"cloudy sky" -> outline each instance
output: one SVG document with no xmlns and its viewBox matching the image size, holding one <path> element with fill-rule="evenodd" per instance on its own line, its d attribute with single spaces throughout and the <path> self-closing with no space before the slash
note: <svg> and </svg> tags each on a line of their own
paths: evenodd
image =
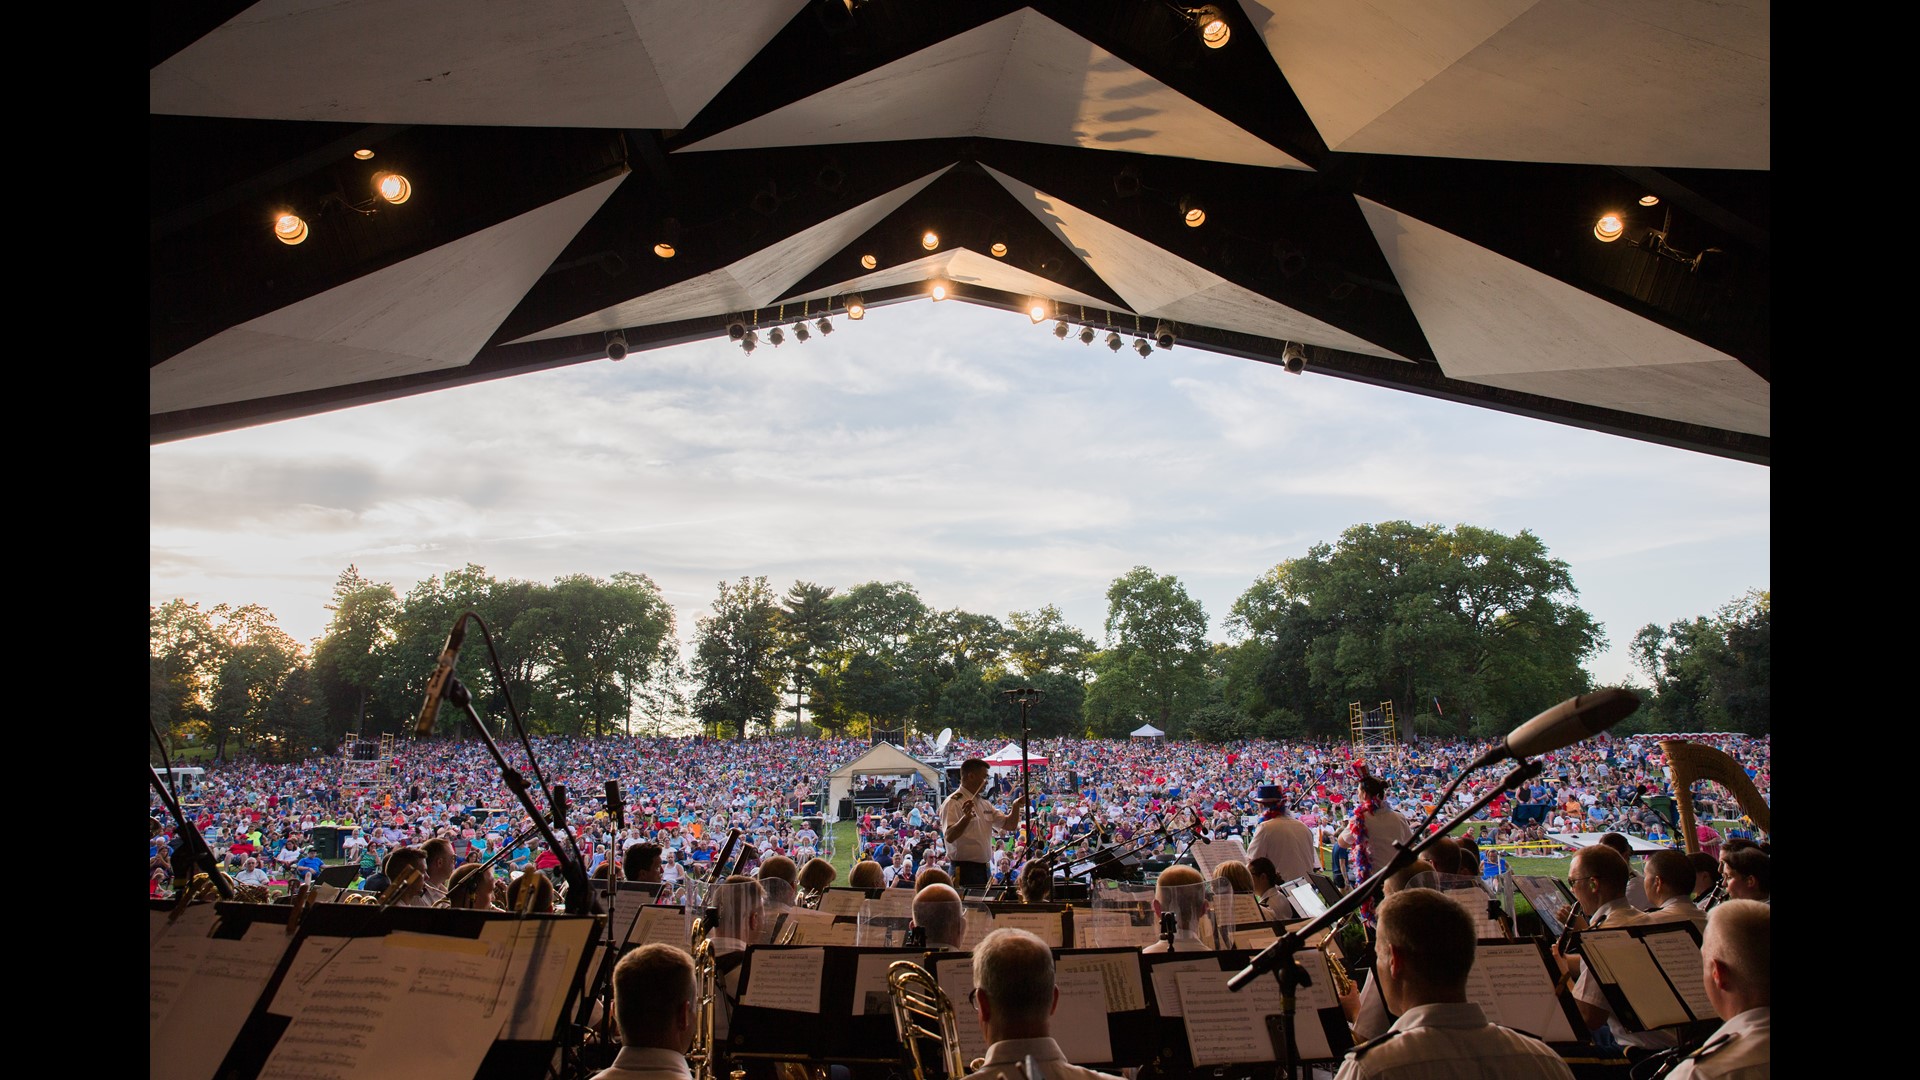
<svg viewBox="0 0 1920 1080">
<path fill-rule="evenodd" d="M 323 634 L 332 583 L 349 563 L 405 593 L 417 580 L 474 562 L 503 579 L 640 571 L 661 585 L 688 636 L 722 579 L 765 574 L 777 592 L 801 578 L 841 588 L 869 580 L 908 580 L 931 606 L 997 614 L 1054 604 L 1098 640 L 1109 581 L 1138 563 L 1178 577 L 1204 606 L 1219 638 L 1230 605 L 1263 571 L 1356 523 L 1396 519 L 1533 531 L 1570 567 L 1583 605 L 1606 626 L 1612 645 L 1589 666 L 1602 683 L 1630 677 L 1626 647 L 1639 626 L 1701 615 L 1769 580 L 1770 471 L 1754 466 L 1185 349 L 1140 356 L 1057 339 L 1022 316 L 960 304 L 921 301 L 872 310 L 861 324 L 836 318 L 834 335 L 745 355 L 726 341 L 710 341 L 150 448 L 150 599 L 264 604 L 302 642 Z"/>
</svg>

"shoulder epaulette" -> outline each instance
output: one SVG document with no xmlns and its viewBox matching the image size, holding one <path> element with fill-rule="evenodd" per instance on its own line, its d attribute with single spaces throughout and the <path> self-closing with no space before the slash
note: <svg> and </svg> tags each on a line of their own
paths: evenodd
<svg viewBox="0 0 1920 1080">
<path fill-rule="evenodd" d="M 1378 1037 L 1356 1045 L 1350 1052 L 1352 1056 L 1356 1058 L 1403 1033 L 1396 1029 L 1390 1029 Z"/>
<path fill-rule="evenodd" d="M 1736 1036 L 1732 1033 L 1723 1033 L 1710 1039 L 1687 1057 L 1691 1059 L 1697 1059 L 1704 1058 L 1724 1048 L 1734 1040 Z"/>
</svg>

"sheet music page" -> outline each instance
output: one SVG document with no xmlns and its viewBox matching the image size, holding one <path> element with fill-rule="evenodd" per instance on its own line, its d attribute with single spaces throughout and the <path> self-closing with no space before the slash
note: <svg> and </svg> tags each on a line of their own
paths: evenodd
<svg viewBox="0 0 1920 1080">
<path fill-rule="evenodd" d="M 1259 929 L 1239 931 L 1234 934 L 1234 945 L 1235 949 L 1252 950 L 1263 949 L 1277 940 L 1277 933 L 1270 927 L 1264 927 Z"/>
<path fill-rule="evenodd" d="M 506 965 L 499 979 L 498 1003 L 511 1009 L 500 1038 L 516 1040 L 545 1040 L 553 1038 L 581 951 L 588 947 L 594 924 L 591 919 L 526 919 L 493 921 L 487 929 L 504 927 L 511 936 L 489 938 L 485 930 L 480 939 L 489 946 L 489 955 Z M 503 947 L 511 942 L 511 952 Z"/>
<path fill-rule="evenodd" d="M 994 928 L 992 912 L 984 906 L 968 904 L 965 909 L 966 920 L 961 945 L 962 951 L 971 952 L 978 944 Z"/>
<path fill-rule="evenodd" d="M 1204 877 L 1211 880 L 1218 865 L 1224 861 L 1235 860 L 1246 863 L 1251 861 L 1240 838 L 1215 838 L 1210 844 L 1197 841 L 1188 849 Z"/>
<path fill-rule="evenodd" d="M 1468 1000 L 1480 1006 L 1489 1021 L 1519 1030 L 1547 1042 L 1577 1042 L 1577 1038 L 1554 991 L 1555 979 L 1543 964 L 1538 948 L 1534 944 L 1484 945 L 1478 948 L 1467 986 Z"/>
<path fill-rule="evenodd" d="M 859 955 L 848 1013 L 853 1016 L 891 1015 L 891 1007 L 887 976 L 891 964 L 903 960 L 917 960 L 916 956 L 891 953 L 866 953 Z"/>
<path fill-rule="evenodd" d="M 797 945 L 817 945 L 830 943 L 820 939 L 831 936 L 836 917 L 829 913 L 801 908 L 792 908 L 783 913 L 787 920 L 787 925 L 794 928 L 793 936 L 789 943 Z"/>
<path fill-rule="evenodd" d="M 911 889 L 889 888 L 882 893 L 881 897 L 873 901 L 873 915 L 877 918 L 882 917 L 911 919 L 915 891 Z M 859 910 L 856 906 L 854 913 L 857 914 Z"/>
<path fill-rule="evenodd" d="M 1638 1018 L 1643 1030 L 1683 1023 L 1692 1018 L 1684 1005 L 1674 994 L 1648 950 L 1639 940 L 1628 936 L 1623 940 L 1583 941 L 1583 952 L 1591 958 L 1600 957 L 1612 982 L 1619 986 Z"/>
<path fill-rule="evenodd" d="M 193 1002 L 189 1008 L 173 1010 L 150 1040 L 150 1076 L 196 1080 L 211 1080 L 259 998 L 291 941 L 282 925 L 255 922 L 241 939 L 210 939 L 183 998 Z"/>
<path fill-rule="evenodd" d="M 649 906 L 641 909 L 631 940 L 634 946 L 649 944 L 666 944 L 690 954 L 690 919 L 685 909 L 677 906 Z"/>
<path fill-rule="evenodd" d="M 1041 938 L 1052 949 L 1065 947 L 1062 912 L 1028 912 L 1006 912 L 995 915 L 993 922 L 993 929 L 1009 928 L 1026 930 Z"/>
<path fill-rule="evenodd" d="M 973 988 L 972 973 L 972 957 L 936 963 L 937 981 L 956 1009 L 958 1033 L 962 1060 L 969 1063 L 986 1055 L 987 1047 L 976 1010 L 968 1004 L 968 995 Z M 1056 1042 L 1058 1029 L 1056 1025 Z"/>
<path fill-rule="evenodd" d="M 651 888 L 634 887 L 634 883 L 623 883 L 612 893 L 610 917 L 615 942 L 638 942 L 638 931 L 630 938 L 628 933 L 641 913 L 654 905 L 655 895 Z"/>
<path fill-rule="evenodd" d="M 1295 962 L 1304 968 L 1311 980 L 1309 985 L 1299 987 L 1296 993 L 1296 1015 L 1303 1015 L 1310 1009 L 1338 1008 L 1339 1004 L 1327 958 L 1318 948 L 1308 948 L 1295 954 Z M 1308 1039 L 1304 1033 L 1298 1036 L 1304 1045 Z M 1278 988 L 1276 984 L 1274 991 L 1277 1003 Z M 1324 1033 L 1320 1038 L 1324 1044 Z"/>
<path fill-rule="evenodd" d="M 1113 1061 L 1108 1022 L 1108 999 L 1107 982 L 1102 972 L 1095 970 L 1060 971 L 1056 969 L 1057 1004 L 1051 1023 L 1051 1031 L 1069 1062 L 1077 1064 L 1107 1063 Z"/>
<path fill-rule="evenodd" d="M 743 1005 L 817 1014 L 821 1012 L 820 987 L 824 963 L 824 949 L 820 948 L 756 949 L 752 957 L 748 984 L 739 1002 Z"/>
<path fill-rule="evenodd" d="M 1155 965 L 1151 968 L 1157 1008 L 1161 1017 L 1177 1017 L 1181 1015 L 1181 1000 L 1177 975 L 1189 972 L 1203 972 L 1220 973 L 1218 962 L 1210 957 L 1187 961 L 1169 961 Z"/>
<path fill-rule="evenodd" d="M 1138 953 L 1108 953 L 1104 954 L 1074 954 L 1056 957 L 1056 971 L 1058 975 L 1091 973 L 1099 976 L 1105 988 L 1105 1011 L 1110 1013 L 1141 1010 L 1146 1007 Z M 1110 1061 L 1110 1057 L 1093 1060 Z"/>
<path fill-rule="evenodd" d="M 268 1005 L 268 1011 L 285 1016 L 295 1015 L 314 984 L 309 978 L 336 952 L 351 940 L 345 937 L 309 936 L 303 940 L 286 976 L 277 989 L 274 1000 Z"/>
<path fill-rule="evenodd" d="M 858 915 L 867 899 L 864 890 L 828 888 L 823 894 L 818 910 L 837 915 Z"/>
<path fill-rule="evenodd" d="M 1193 971 L 1180 973 L 1176 980 L 1193 1065 L 1199 1066 L 1276 1060 L 1257 987 L 1274 985 L 1268 980 L 1259 980 L 1237 995 L 1226 986 L 1230 974 L 1216 970 L 1209 972 Z M 1311 1026 L 1318 1028 L 1317 1018 Z M 1297 1024 L 1302 1030 L 1309 1025 Z"/>
<path fill-rule="evenodd" d="M 1701 952 L 1688 933 L 1680 930 L 1645 935 L 1640 939 L 1696 1020 L 1709 1020 L 1718 1018 L 1711 1001 L 1707 996 Z"/>
<path fill-rule="evenodd" d="M 1608 967 L 1604 956 L 1593 956 L 1587 952 L 1587 943 L 1594 941 L 1617 941 L 1630 939 L 1631 935 L 1626 930 L 1598 930 L 1579 933 L 1583 963 L 1594 969 L 1594 974 L 1606 982 L 1616 982 Z"/>
<path fill-rule="evenodd" d="M 174 1008 L 206 953 L 210 940 L 208 936 L 216 920 L 215 904 L 192 905 L 171 925 L 164 925 L 168 913 L 151 913 L 164 924 L 156 931 L 150 923 L 149 1023 L 151 1040 Z"/>
</svg>

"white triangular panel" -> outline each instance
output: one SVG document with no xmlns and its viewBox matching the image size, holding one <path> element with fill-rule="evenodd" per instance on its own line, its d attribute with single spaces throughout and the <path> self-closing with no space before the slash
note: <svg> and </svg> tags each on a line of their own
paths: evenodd
<svg viewBox="0 0 1920 1080">
<path fill-rule="evenodd" d="M 1079 208 L 983 165 L 1015 198 L 1049 228 L 1139 314 L 1393 359 L 1404 358 L 1332 325 L 1255 293 Z"/>
<path fill-rule="evenodd" d="M 1304 164 L 1042 14 L 1022 9 L 683 148 L 690 151 L 958 137 L 980 137 L 1304 170 Z"/>
<path fill-rule="evenodd" d="M 1443 370 L 1451 378 L 1724 429 L 1768 436 L 1770 425 L 1770 384 L 1735 358 L 1556 279 L 1401 212 L 1361 198 L 1360 205 Z"/>
<path fill-rule="evenodd" d="M 1091 310 L 1131 313 L 1102 300 L 1074 290 L 990 256 L 965 248 L 958 248 L 951 251 L 935 253 L 907 263 L 885 268 L 839 282 L 825 288 L 783 297 L 780 302 L 789 304 L 809 300 L 828 299 L 850 292 L 861 292 L 936 279 L 993 289 L 1019 296 L 1043 298 L 1058 303 L 1082 306 Z"/>
<path fill-rule="evenodd" d="M 1770 0 L 1448 0 L 1242 0 L 1243 6 L 1330 149 L 1343 152 L 1662 167 L 1768 169 L 1770 161 Z"/>
<path fill-rule="evenodd" d="M 677 283 L 516 340 L 510 344 L 753 310 L 771 304 L 816 266 L 866 232 L 952 167 L 947 166 L 749 255 L 725 267 Z"/>
<path fill-rule="evenodd" d="M 261 0 L 150 71 L 150 110 L 155 113 L 371 123 L 634 128 L 682 128 L 804 5 L 806 0 L 580 0 L 562 4 L 462 0 Z"/>
<path fill-rule="evenodd" d="M 150 412 L 157 414 L 462 366 L 467 364 L 557 256 L 624 179 L 623 175 L 224 331 L 166 360 L 150 370 Z"/>
</svg>

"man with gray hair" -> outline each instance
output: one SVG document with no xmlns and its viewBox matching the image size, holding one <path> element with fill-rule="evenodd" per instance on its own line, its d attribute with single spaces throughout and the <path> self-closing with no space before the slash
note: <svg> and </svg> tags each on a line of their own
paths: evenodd
<svg viewBox="0 0 1920 1080">
<path fill-rule="evenodd" d="M 989 1047 L 984 1066 L 965 1080 L 1010 1080 L 1018 1075 L 1018 1067 L 1026 1067 L 1029 1080 L 1117 1080 L 1115 1076 L 1070 1064 L 1050 1034 L 1050 1018 L 1058 1002 L 1052 951 L 1038 936 L 1023 930 L 1007 928 L 990 932 L 974 950 L 972 1003 Z"/>
<path fill-rule="evenodd" d="M 1764 1080 L 1770 1073 L 1770 907 L 1761 901 L 1734 899 L 1718 904 L 1711 913 L 1701 949 L 1706 994 L 1725 1023 L 1671 1073 L 1671 1080 Z"/>
</svg>

